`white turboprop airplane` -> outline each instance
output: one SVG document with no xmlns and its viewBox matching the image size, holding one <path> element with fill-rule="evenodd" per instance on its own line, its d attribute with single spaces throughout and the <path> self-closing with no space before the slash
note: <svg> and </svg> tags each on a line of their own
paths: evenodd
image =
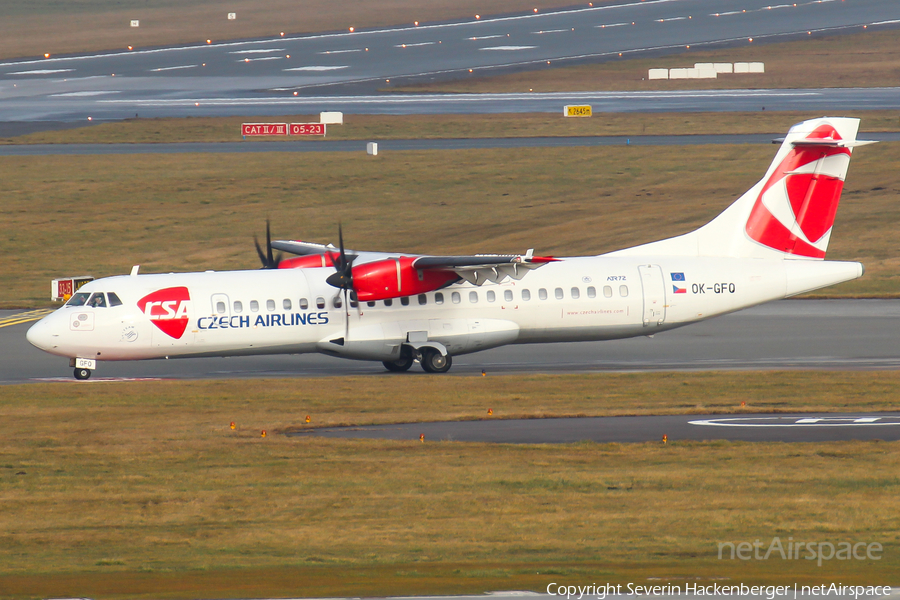
<svg viewBox="0 0 900 600">
<path fill-rule="evenodd" d="M 872 142 L 857 141 L 858 118 L 820 118 L 797 124 L 789 131 L 764 177 L 709 224 L 683 235 L 598 256 L 575 257 L 559 260 L 531 255 L 441 257 L 347 252 L 342 248 L 297 242 L 268 242 L 262 270 L 143 275 L 136 266 L 130 275 L 98 279 L 84 286 L 64 306 L 29 328 L 27 341 L 46 352 L 70 358 L 77 379 L 89 378 L 98 361 L 315 352 L 351 359 L 381 361 L 389 371 L 407 371 L 416 359 L 428 373 L 447 372 L 454 356 L 509 344 L 605 340 L 649 335 L 741 309 L 858 278 L 865 272 L 861 263 L 823 261 L 853 147 Z M 272 247 L 304 255 L 278 262 L 272 256 Z"/>
</svg>

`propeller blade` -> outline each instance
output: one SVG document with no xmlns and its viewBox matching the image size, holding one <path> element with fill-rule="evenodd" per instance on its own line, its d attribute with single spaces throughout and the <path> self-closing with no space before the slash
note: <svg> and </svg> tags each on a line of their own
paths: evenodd
<svg viewBox="0 0 900 600">
<path fill-rule="evenodd" d="M 255 247 L 259 257 L 262 264 L 262 268 L 267 268 L 267 263 L 265 254 L 264 254 L 256 236 L 254 236 L 254 241 Z"/>
<path fill-rule="evenodd" d="M 273 249 L 271 243 L 270 222 L 267 217 L 266 226 L 266 243 L 267 251 L 266 255 L 267 261 L 267 268 L 277 268 L 277 264 L 275 261 L 273 254 Z"/>
<path fill-rule="evenodd" d="M 282 259 L 282 255 L 280 251 L 277 257 L 274 256 L 272 243 L 271 240 L 271 231 L 270 222 L 267 218 L 266 225 L 266 248 L 265 253 L 259 243 L 258 239 L 254 234 L 254 244 L 262 265 L 262 269 L 277 269 Z"/>
</svg>

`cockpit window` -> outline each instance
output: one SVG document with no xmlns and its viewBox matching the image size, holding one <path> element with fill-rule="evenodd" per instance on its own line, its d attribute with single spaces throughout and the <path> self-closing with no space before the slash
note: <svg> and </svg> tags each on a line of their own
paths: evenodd
<svg viewBox="0 0 900 600">
<path fill-rule="evenodd" d="M 115 293 L 111 292 L 107 294 L 110 307 L 121 306 L 123 303 Z"/>
<path fill-rule="evenodd" d="M 69 306 L 76 306 L 74 307 L 82 306 L 86 303 L 90 295 L 91 294 L 80 292 L 73 295 L 69 300 L 66 305 Z"/>
<path fill-rule="evenodd" d="M 102 292 L 94 292 L 91 296 L 87 304 L 91 307 L 107 307 L 105 296 Z"/>
</svg>

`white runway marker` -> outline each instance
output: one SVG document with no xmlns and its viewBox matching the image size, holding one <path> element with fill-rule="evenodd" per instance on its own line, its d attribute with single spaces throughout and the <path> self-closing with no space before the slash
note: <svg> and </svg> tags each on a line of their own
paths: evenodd
<svg viewBox="0 0 900 600">
<path fill-rule="evenodd" d="M 570 32 L 573 30 L 569 29 L 555 29 L 551 30 L 546 30 L 536 31 L 530 32 L 533 34 L 546 34 L 564 32 Z"/>
<path fill-rule="evenodd" d="M 51 97 L 90 97 L 95 96 L 113 94 L 117 94 L 121 91 L 80 91 L 78 92 L 71 92 L 55 94 L 51 94 Z"/>
<path fill-rule="evenodd" d="M 254 49 L 248 50 L 232 51 L 228 54 L 241 54 L 239 55 L 248 54 L 259 54 L 277 52 L 283 52 L 286 50 L 283 48 L 274 48 L 270 49 Z"/>
<path fill-rule="evenodd" d="M 481 40 L 508 37 L 508 35 L 500 34 L 496 34 L 498 35 L 493 35 L 465 38 L 472 41 L 476 41 Z"/>
<path fill-rule="evenodd" d="M 430 41 L 428 42 L 412 43 L 395 45 L 394 48 L 408 48 L 422 46 L 433 45 L 437 42 Z"/>
<path fill-rule="evenodd" d="M 43 69 L 39 70 L 32 70 L 28 71 L 12 72 L 8 75 L 28 75 L 35 74 L 33 75 L 51 74 L 69 72 L 74 70 L 72 69 Z"/>
<path fill-rule="evenodd" d="M 494 47 L 490 47 L 480 48 L 480 50 L 489 51 L 517 51 L 536 48 L 536 46 L 498 46 Z"/>
<path fill-rule="evenodd" d="M 628 23 L 622 22 L 620 23 L 616 23 L 606 24 L 596 25 L 595 28 L 609 28 L 629 25 L 632 23 Z"/>
<path fill-rule="evenodd" d="M 236 62 L 241 63 L 274 60 L 280 60 L 284 58 L 280 56 L 272 57 L 250 58 L 246 58 L 237 60 Z"/>
<path fill-rule="evenodd" d="M 342 50 L 334 50 L 317 52 L 317 54 L 322 55 L 335 54 L 354 53 L 364 51 L 361 49 L 344 49 Z"/>
<path fill-rule="evenodd" d="M 186 69 L 199 67 L 194 63 L 193 65 L 185 65 L 166 67 L 157 68 L 148 70 L 151 72 L 160 72 L 165 71 Z"/>
<path fill-rule="evenodd" d="M 321 72 L 344 69 L 349 67 L 346 65 L 341 66 L 308 66 L 283 69 L 283 71 L 302 71 Z"/>
</svg>

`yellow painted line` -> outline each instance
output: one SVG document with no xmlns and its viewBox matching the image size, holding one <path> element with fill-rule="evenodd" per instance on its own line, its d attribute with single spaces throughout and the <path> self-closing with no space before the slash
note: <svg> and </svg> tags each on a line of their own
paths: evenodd
<svg viewBox="0 0 900 600">
<path fill-rule="evenodd" d="M 55 309 L 35 309 L 37 310 L 28 311 L 21 313 L 14 314 L 0 320 L 0 328 L 38 320 L 55 311 Z"/>
</svg>

